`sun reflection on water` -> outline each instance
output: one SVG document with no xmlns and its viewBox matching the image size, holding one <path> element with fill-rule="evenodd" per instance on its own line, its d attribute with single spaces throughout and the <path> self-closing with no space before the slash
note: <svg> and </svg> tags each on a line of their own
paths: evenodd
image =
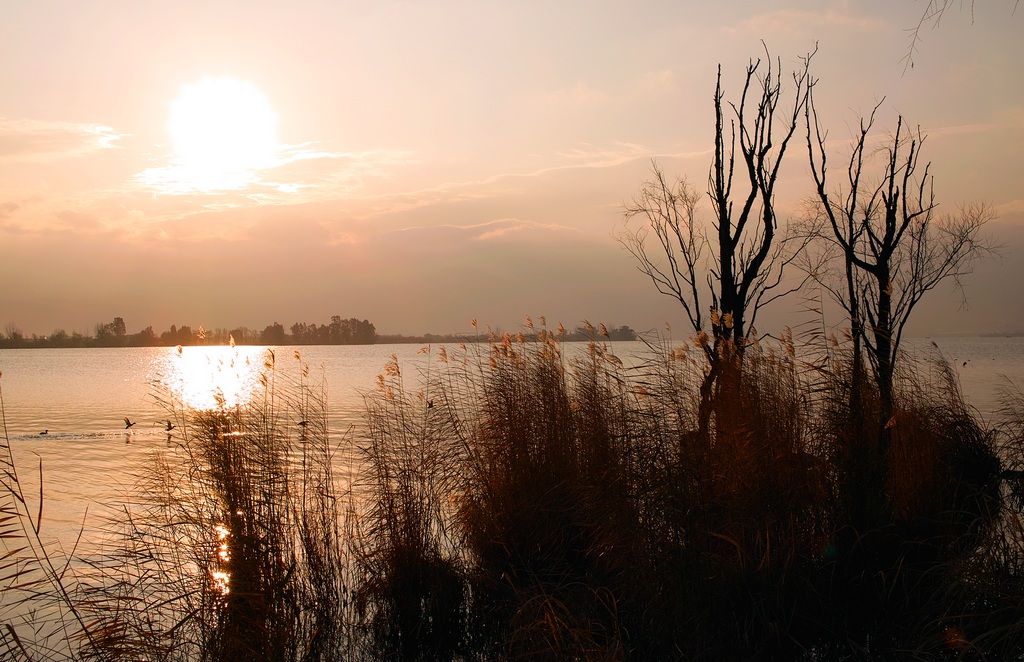
<svg viewBox="0 0 1024 662">
<path fill-rule="evenodd" d="M 228 542 L 230 531 L 224 526 L 218 523 L 214 528 L 218 538 L 217 557 L 220 564 L 226 564 L 231 560 Z M 214 587 L 216 591 L 223 595 L 230 593 L 230 573 L 223 570 L 211 572 Z"/>
<path fill-rule="evenodd" d="M 253 346 L 236 347 L 224 346 L 181 346 L 170 349 L 155 360 L 150 373 L 183 405 L 198 410 L 214 409 L 221 406 L 234 407 L 248 402 L 259 383 L 265 348 Z"/>
<path fill-rule="evenodd" d="M 229 573 L 218 571 L 211 572 L 215 590 L 224 596 L 230 592 L 230 577 Z"/>
</svg>

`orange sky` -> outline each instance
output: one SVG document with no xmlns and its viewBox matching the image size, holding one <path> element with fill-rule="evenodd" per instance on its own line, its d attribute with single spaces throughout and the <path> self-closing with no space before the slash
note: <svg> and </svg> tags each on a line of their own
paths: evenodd
<svg viewBox="0 0 1024 662">
<path fill-rule="evenodd" d="M 470 332 L 469 321 L 517 329 L 526 314 L 575 326 L 583 319 L 644 329 L 683 325 L 680 311 L 653 290 L 613 238 L 623 209 L 656 158 L 666 172 L 704 183 L 713 144 L 712 98 L 716 65 L 722 64 L 727 98 L 737 98 L 746 62 L 763 54 L 762 40 L 789 69 L 818 42 L 812 70 L 820 81 L 815 96 L 839 157 L 851 127 L 883 97 L 878 126 L 891 130 L 899 112 L 929 135 L 924 156 L 933 162 L 937 197 L 944 210 L 974 199 L 993 204 L 1000 216 L 989 232 L 1006 246 L 1004 261 L 984 265 L 968 281 L 969 311 L 944 288 L 923 304 L 911 330 L 918 334 L 1024 330 L 1024 300 L 1015 289 L 1024 279 L 1024 196 L 1020 160 L 1024 147 L 1024 19 L 1010 2 L 986 3 L 971 13 L 955 4 L 936 28 L 927 27 L 911 70 L 902 62 L 924 3 L 852 2 L 658 2 L 176 2 L 171 4 L 97 0 L 87 3 L 40 1 L 0 4 L 5 34 L 0 47 L 0 328 L 44 335 L 58 328 L 91 334 L 96 323 L 122 316 L 131 334 L 146 326 L 262 327 L 273 322 L 327 322 L 332 314 L 370 319 L 381 333 Z M 170 131 L 174 101 L 204 80 L 230 80 L 248 90 L 243 110 L 220 98 L 227 124 L 204 134 L 202 105 L 177 136 Z M 802 149 L 792 151 L 778 203 L 784 217 L 798 214 L 800 200 L 812 192 Z M 780 308 L 759 318 L 761 328 L 806 321 Z M 263 102 L 272 119 L 249 116 Z"/>
</svg>

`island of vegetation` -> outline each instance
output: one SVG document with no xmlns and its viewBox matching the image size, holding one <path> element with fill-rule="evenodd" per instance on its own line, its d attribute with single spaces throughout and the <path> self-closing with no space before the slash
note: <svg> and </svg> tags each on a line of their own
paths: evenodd
<svg viewBox="0 0 1024 662">
<path fill-rule="evenodd" d="M 336 315 L 331 317 L 329 324 L 294 323 L 287 329 L 277 321 L 260 331 L 244 327 L 207 329 L 201 325 L 197 327 L 172 325 L 169 329 L 157 334 L 150 325 L 136 333 L 128 333 L 124 319 L 116 316 L 110 323 L 97 323 L 92 336 L 58 329 L 48 335 L 26 335 L 10 323 L 0 337 L 0 349 L 43 348 L 126 347 L 162 347 L 233 344 L 278 346 L 297 345 L 350 345 L 420 343 L 434 344 L 482 341 L 488 337 L 427 333 L 420 335 L 379 334 L 372 322 L 355 318 L 345 319 Z M 609 328 L 602 325 L 597 329 L 590 325 L 584 324 L 564 333 L 561 339 L 568 342 L 593 340 L 597 335 L 613 341 L 628 341 L 638 339 L 637 333 L 627 325 Z"/>
</svg>

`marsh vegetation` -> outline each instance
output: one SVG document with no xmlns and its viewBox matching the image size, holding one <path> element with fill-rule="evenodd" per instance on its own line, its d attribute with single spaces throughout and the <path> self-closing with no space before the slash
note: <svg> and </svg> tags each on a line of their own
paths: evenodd
<svg viewBox="0 0 1024 662">
<path fill-rule="evenodd" d="M 860 412 L 850 411 L 849 344 L 815 335 L 747 348 L 736 390 L 716 390 L 707 428 L 701 428 L 704 352 L 690 343 L 653 342 L 646 361 L 627 369 L 602 341 L 572 361 L 564 356 L 557 333 L 541 328 L 533 341 L 503 335 L 483 344 L 429 348 L 413 367 L 389 362 L 367 400 L 367 425 L 340 440 L 328 437 L 322 386 L 303 367 L 268 354 L 260 387 L 249 402 L 193 411 L 158 390 L 181 435 L 138 476 L 138 490 L 105 521 L 103 544 L 77 556 L 39 546 L 34 496 L 22 494 L 5 444 L 4 650 L 15 659 L 672 659 L 867 659 L 902 656 L 1004 659 L 1024 654 L 1024 545 L 1018 472 L 1024 459 L 1024 396 L 1008 388 L 1001 425 L 984 429 L 964 405 L 951 371 L 940 361 L 903 366 L 894 383 L 894 419 L 883 424 L 878 394 L 866 387 Z M 864 434 L 890 433 L 886 459 L 866 454 Z M 877 490 L 878 462 L 885 468 L 884 488 Z"/>
</svg>

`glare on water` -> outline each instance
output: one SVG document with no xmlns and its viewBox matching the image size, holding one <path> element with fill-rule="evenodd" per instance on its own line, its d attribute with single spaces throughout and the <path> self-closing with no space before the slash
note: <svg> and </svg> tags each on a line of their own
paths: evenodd
<svg viewBox="0 0 1024 662">
<path fill-rule="evenodd" d="M 172 397 L 186 407 L 200 410 L 211 409 L 221 406 L 233 407 L 247 402 L 258 385 L 263 366 L 264 348 L 251 346 L 239 347 L 218 346 L 214 347 L 174 347 L 154 361 L 153 372 L 155 380 L 168 390 Z"/>
<path fill-rule="evenodd" d="M 226 564 L 230 561 L 230 552 L 228 544 L 228 540 L 230 536 L 230 532 L 227 527 L 217 524 L 214 528 L 218 538 L 217 557 L 218 561 L 222 566 Z M 226 596 L 230 591 L 230 573 L 224 570 L 211 571 L 211 577 L 218 592 Z"/>
</svg>

